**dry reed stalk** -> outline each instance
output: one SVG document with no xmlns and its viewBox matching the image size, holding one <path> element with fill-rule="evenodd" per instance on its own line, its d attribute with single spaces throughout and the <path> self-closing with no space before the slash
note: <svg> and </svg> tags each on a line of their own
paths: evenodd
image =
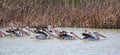
<svg viewBox="0 0 120 55">
<path fill-rule="evenodd" d="M 40 26 L 49 25 L 49 24 L 53 26 L 70 27 L 79 27 L 96 28 L 120 28 L 120 1 L 118 0 L 0 0 L 0 27 L 5 27 L 10 26 L 9 23 L 13 23 L 13 26 L 19 26 L 23 27 L 28 25 L 32 27 L 33 26 Z"/>
</svg>

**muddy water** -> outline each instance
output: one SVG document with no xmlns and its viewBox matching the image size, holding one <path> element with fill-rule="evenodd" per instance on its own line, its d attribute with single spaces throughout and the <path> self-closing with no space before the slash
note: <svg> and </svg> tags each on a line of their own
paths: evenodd
<svg viewBox="0 0 120 55">
<path fill-rule="evenodd" d="M 96 31 L 100 33 L 105 35 L 107 38 L 108 39 L 100 38 L 102 39 L 98 41 L 94 41 L 80 40 L 62 40 L 54 39 L 44 40 L 32 39 L 29 37 L 8 37 L 0 38 L 0 55 L 120 55 L 120 29 L 87 29 L 87 30 L 92 32 Z M 60 30 L 65 30 L 69 32 L 70 31 L 74 32 L 82 38 L 81 33 L 84 32 L 84 28 L 56 28 Z"/>
</svg>

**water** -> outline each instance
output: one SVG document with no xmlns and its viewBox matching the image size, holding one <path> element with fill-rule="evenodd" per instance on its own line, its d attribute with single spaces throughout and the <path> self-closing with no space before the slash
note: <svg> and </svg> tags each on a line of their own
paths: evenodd
<svg viewBox="0 0 120 55">
<path fill-rule="evenodd" d="M 0 38 L 0 55 L 120 55 L 120 29 L 86 29 L 92 32 L 96 31 L 107 36 L 107 39 L 102 38 L 102 39 L 98 41 L 94 41 L 80 40 L 64 40 L 52 39 L 44 40 L 32 39 L 29 37 L 6 37 Z M 82 38 L 81 34 L 84 30 L 84 28 L 56 28 L 60 30 L 72 31 L 74 32 Z"/>
</svg>

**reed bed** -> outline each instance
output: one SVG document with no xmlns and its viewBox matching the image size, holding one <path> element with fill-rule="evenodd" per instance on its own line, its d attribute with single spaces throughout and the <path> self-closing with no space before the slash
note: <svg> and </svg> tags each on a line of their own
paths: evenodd
<svg viewBox="0 0 120 55">
<path fill-rule="evenodd" d="M 50 25 L 60 27 L 73 27 L 90 28 L 120 28 L 120 0 L 0 0 L 0 27 L 5 27 L 14 26 L 18 27 L 31 26 L 29 27 L 43 26 Z"/>
</svg>

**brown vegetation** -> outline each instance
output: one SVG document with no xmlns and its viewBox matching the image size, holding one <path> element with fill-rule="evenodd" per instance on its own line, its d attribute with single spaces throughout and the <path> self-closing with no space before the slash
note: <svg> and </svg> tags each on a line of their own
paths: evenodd
<svg viewBox="0 0 120 55">
<path fill-rule="evenodd" d="M 27 25 L 32 27 L 34 26 L 45 25 L 49 25 L 49 24 L 54 26 L 65 27 L 77 27 L 98 28 L 120 28 L 120 1 L 118 0 L 0 0 L 0 27 L 17 26 L 25 26 Z"/>
</svg>

